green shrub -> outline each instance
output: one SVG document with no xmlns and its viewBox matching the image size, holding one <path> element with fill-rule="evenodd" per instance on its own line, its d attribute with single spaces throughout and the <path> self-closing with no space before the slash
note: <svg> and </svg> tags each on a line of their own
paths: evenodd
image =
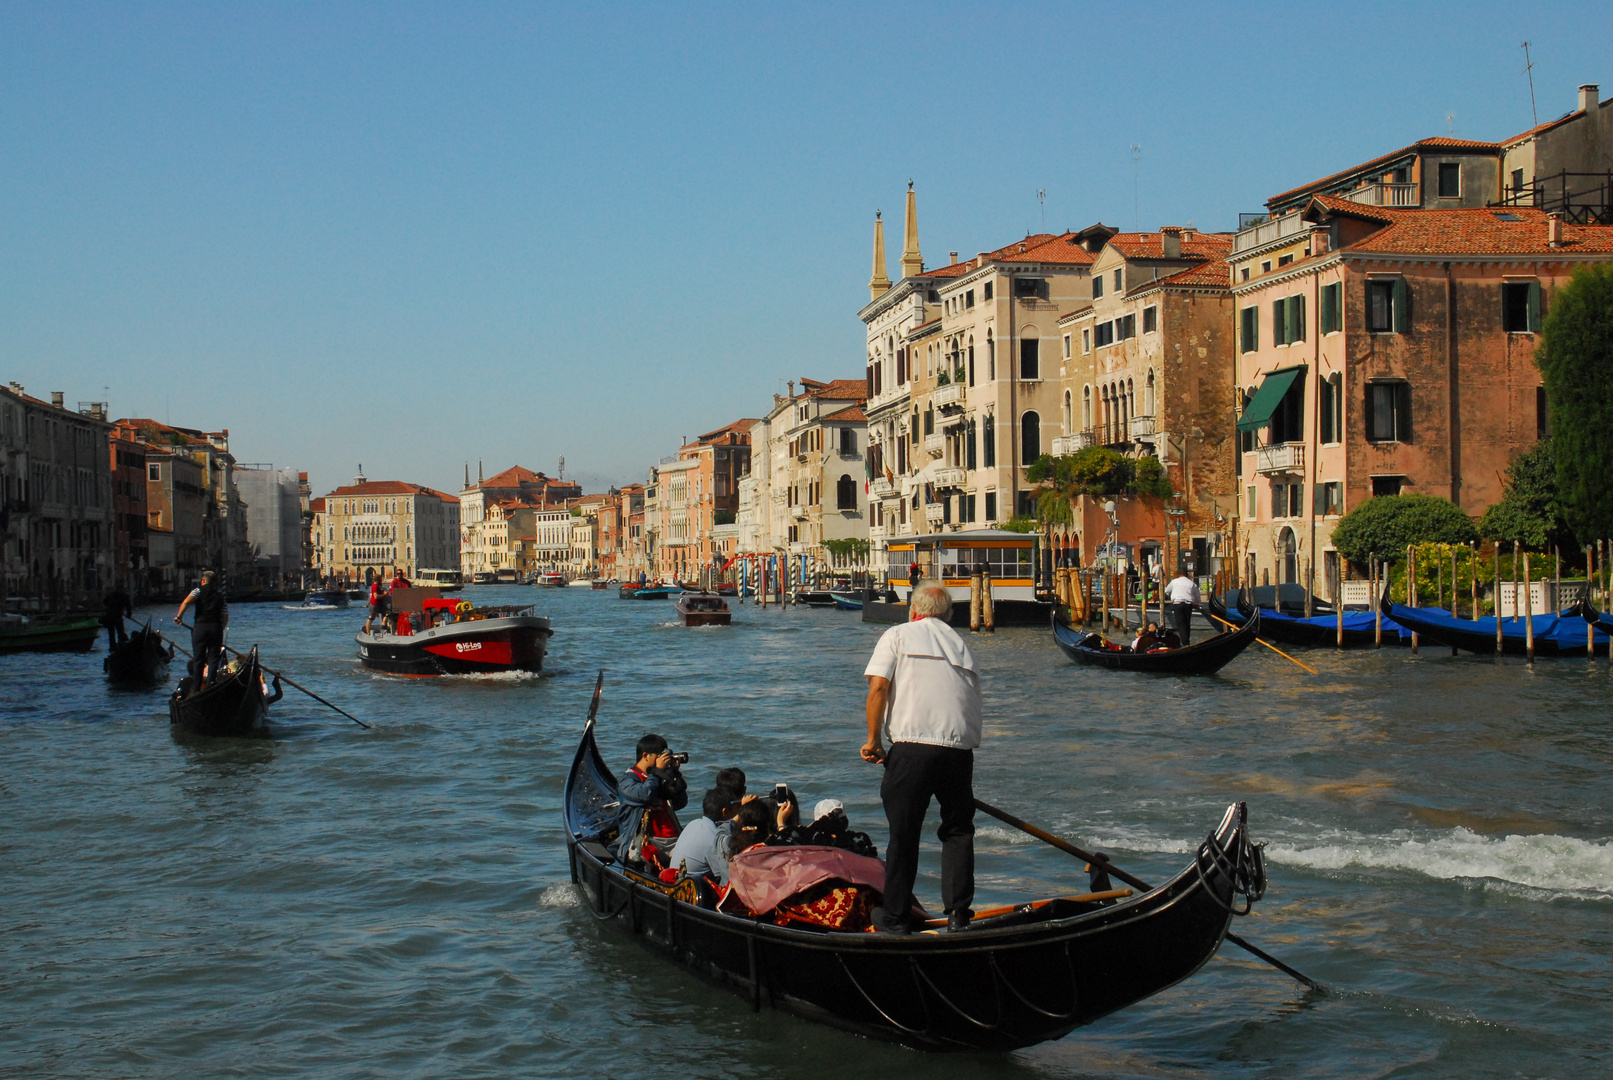
<svg viewBox="0 0 1613 1080">
<path fill-rule="evenodd" d="M 1364 564 L 1373 559 L 1395 559 L 1403 557 L 1407 547 L 1414 543 L 1464 544 L 1480 538 L 1472 520 L 1454 502 L 1431 495 L 1405 494 L 1371 498 L 1357 506 L 1342 518 L 1332 534 L 1332 542 L 1341 555 L 1353 563 Z"/>
</svg>

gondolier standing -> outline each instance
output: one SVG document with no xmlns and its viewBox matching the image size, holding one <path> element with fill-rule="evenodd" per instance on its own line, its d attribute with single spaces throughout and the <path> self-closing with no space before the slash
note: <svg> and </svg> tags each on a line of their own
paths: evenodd
<svg viewBox="0 0 1613 1080">
<path fill-rule="evenodd" d="M 889 828 L 883 908 L 874 912 L 875 927 L 888 933 L 908 933 L 921 832 L 932 796 L 939 801 L 940 819 L 942 897 L 950 931 L 965 929 L 973 916 L 973 752 L 981 740 L 982 710 L 978 673 L 972 653 L 947 622 L 952 602 L 949 591 L 939 581 L 919 581 L 910 597 L 910 621 L 884 632 L 865 671 L 870 685 L 866 705 L 867 739 L 860 752 L 865 761 L 886 764 L 881 793 Z M 888 752 L 882 744 L 883 735 L 891 740 Z"/>
<path fill-rule="evenodd" d="M 1197 584 L 1187 573 L 1185 567 L 1179 567 L 1179 574 L 1168 583 L 1165 589 L 1164 599 L 1169 609 L 1172 621 L 1183 646 L 1190 644 L 1191 622 L 1191 611 L 1202 604 L 1201 592 Z"/>
<path fill-rule="evenodd" d="M 192 657 L 188 666 L 193 686 L 199 688 L 205 675 L 208 679 L 215 678 L 219 668 L 223 647 L 225 629 L 228 623 L 228 607 L 222 591 L 217 585 L 215 571 L 203 570 L 198 587 L 184 598 L 174 618 L 174 623 L 182 623 L 186 608 L 195 605 L 195 620 L 192 630 Z"/>
</svg>

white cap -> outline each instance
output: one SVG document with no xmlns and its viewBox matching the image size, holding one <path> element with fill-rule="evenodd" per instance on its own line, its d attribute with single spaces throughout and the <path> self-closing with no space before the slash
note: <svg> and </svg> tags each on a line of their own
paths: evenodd
<svg viewBox="0 0 1613 1080">
<path fill-rule="evenodd" d="M 815 805 L 813 821 L 819 820 L 836 810 L 844 810 L 843 804 L 840 800 L 832 799 L 822 799 Z"/>
</svg>

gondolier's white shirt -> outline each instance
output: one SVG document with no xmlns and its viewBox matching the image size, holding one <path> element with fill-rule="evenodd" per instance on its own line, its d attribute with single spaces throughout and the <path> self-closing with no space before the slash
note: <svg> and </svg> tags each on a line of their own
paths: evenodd
<svg viewBox="0 0 1613 1080">
<path fill-rule="evenodd" d="M 891 627 L 880 637 L 864 676 L 879 676 L 891 681 L 884 732 L 890 743 L 907 742 L 971 749 L 980 745 L 982 728 L 982 706 L 977 668 L 972 654 L 956 631 L 943 620 L 931 617 Z"/>
<path fill-rule="evenodd" d="M 1181 575 L 1170 581 L 1167 585 L 1165 591 L 1165 599 L 1167 603 L 1199 605 L 1202 601 L 1201 591 L 1193 579 L 1185 575 Z"/>
</svg>

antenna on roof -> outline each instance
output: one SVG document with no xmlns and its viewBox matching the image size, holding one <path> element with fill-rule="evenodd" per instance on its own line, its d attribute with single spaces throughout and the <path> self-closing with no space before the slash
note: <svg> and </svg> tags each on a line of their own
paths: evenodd
<svg viewBox="0 0 1613 1080">
<path fill-rule="evenodd" d="M 565 459 L 562 454 L 559 458 L 557 472 L 557 479 L 563 479 L 564 475 Z"/>
<path fill-rule="evenodd" d="M 1140 161 L 1141 145 L 1131 143 L 1130 148 L 1134 165 L 1134 229 L 1140 233 Z"/>
<path fill-rule="evenodd" d="M 1532 67 L 1534 66 L 1529 53 L 1530 42 L 1526 40 L 1521 46 L 1525 53 L 1525 71 L 1528 81 L 1530 90 L 1532 114 L 1534 126 L 1538 126 L 1538 114 L 1532 77 Z"/>
<path fill-rule="evenodd" d="M 1446 117 L 1448 130 L 1448 134 L 1454 135 L 1454 113 L 1448 113 Z"/>
<path fill-rule="evenodd" d="M 1041 231 L 1045 233 L 1046 230 L 1045 225 L 1045 189 L 1038 188 L 1037 195 L 1040 208 L 1040 223 Z"/>
</svg>

